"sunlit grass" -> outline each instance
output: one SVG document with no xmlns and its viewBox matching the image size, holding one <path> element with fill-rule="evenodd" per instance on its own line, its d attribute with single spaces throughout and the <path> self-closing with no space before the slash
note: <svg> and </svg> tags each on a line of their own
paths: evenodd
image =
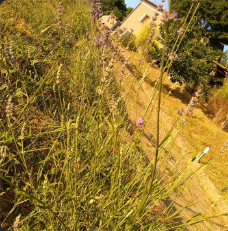
<svg viewBox="0 0 228 231">
<path fill-rule="evenodd" d="M 13 224 L 24 230 L 166 230 L 173 228 L 182 230 L 188 226 L 203 219 L 199 216 L 181 223 L 178 215 L 191 204 L 175 210 L 173 202 L 168 202 L 171 195 L 178 196 L 189 178 L 195 173 L 186 170 L 189 163 L 183 164 L 181 169 L 168 167 L 166 162 L 170 157 L 169 147 L 175 142 L 170 133 L 164 134 L 154 127 L 149 129 L 161 138 L 155 149 L 153 139 L 146 153 L 142 143 L 145 130 L 150 126 L 150 117 L 159 110 L 156 104 L 157 90 L 156 85 L 148 99 L 151 103 L 146 110 L 142 101 L 143 115 L 140 108 L 139 92 L 143 90 L 143 82 L 148 76 L 148 66 L 138 65 L 135 73 L 128 73 L 127 63 L 122 61 L 117 47 L 113 48 L 117 38 L 113 37 L 106 41 L 105 45 L 95 45 L 95 38 L 105 37 L 105 31 L 98 29 L 98 23 L 90 19 L 90 1 L 63 1 L 62 20 L 64 27 L 60 28 L 57 17 L 58 1 L 47 2 L 19 0 L 17 1 L 7 1 L 0 7 L 0 69 L 1 73 L 0 86 L 1 97 L 0 102 L 0 153 L 1 157 L 0 166 L 3 191 L 1 195 L 3 202 L 1 216 L 2 226 L 10 230 Z M 136 125 L 137 118 L 144 116 L 142 126 Z M 132 122 L 130 113 L 135 114 L 135 107 L 138 113 Z M 165 174 L 167 170 L 171 172 L 172 178 Z M 120 67 L 126 72 L 121 77 Z M 9 57 L 6 48 L 10 49 Z M 160 125 L 164 122 L 159 118 Z"/>
</svg>

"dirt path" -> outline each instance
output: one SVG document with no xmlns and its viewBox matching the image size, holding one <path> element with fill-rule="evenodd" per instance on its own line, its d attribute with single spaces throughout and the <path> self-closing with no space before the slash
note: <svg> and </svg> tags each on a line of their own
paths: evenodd
<svg viewBox="0 0 228 231">
<path fill-rule="evenodd" d="M 189 209 L 185 209 L 181 214 L 183 220 L 199 215 L 204 215 L 208 217 L 212 217 L 228 213 L 228 207 L 205 172 L 203 167 L 190 178 L 180 194 L 175 194 L 170 197 L 175 203 L 176 209 L 179 209 L 189 203 L 195 202 Z M 199 169 L 202 165 L 195 162 L 191 162 L 192 155 L 189 151 L 190 147 L 189 143 L 178 133 L 179 127 L 173 130 L 173 141 L 172 146 L 169 150 L 170 155 L 167 159 L 166 164 L 160 167 L 171 177 L 177 171 L 188 165 L 185 169 L 185 174 L 187 175 Z M 143 115 L 153 93 L 154 87 L 146 81 L 141 83 L 141 88 L 139 87 L 139 83 L 132 74 L 123 85 L 123 91 L 128 92 L 130 87 L 134 81 L 136 81 L 135 90 L 127 99 L 126 106 L 130 120 L 134 123 L 139 117 Z M 154 149 L 153 145 L 155 141 L 156 127 L 156 106 L 149 117 L 144 118 L 147 123 L 142 142 L 142 148 L 148 155 L 150 159 L 153 158 Z M 228 230 L 228 216 L 222 216 L 198 223 L 188 228 L 188 230 L 200 230 L 205 231 L 209 230 L 214 231 Z M 174 121 L 173 117 L 169 115 L 168 108 L 170 103 L 176 103 L 168 97 L 162 104 L 161 115 L 161 139 L 164 138 L 167 133 L 173 125 Z M 159 76 L 159 70 L 150 67 L 149 73 L 155 75 Z M 163 94 L 163 99 L 167 97 Z M 156 102 L 156 97 L 152 104 Z"/>
</svg>

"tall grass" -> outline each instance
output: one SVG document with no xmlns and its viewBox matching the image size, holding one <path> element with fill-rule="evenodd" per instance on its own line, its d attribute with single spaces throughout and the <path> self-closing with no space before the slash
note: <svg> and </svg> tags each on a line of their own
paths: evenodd
<svg viewBox="0 0 228 231">
<path fill-rule="evenodd" d="M 166 157 L 164 145 L 171 133 L 159 142 L 159 120 L 164 61 L 161 69 L 159 94 L 157 139 L 156 150 L 151 150 L 154 156 L 151 162 L 141 147 L 141 139 L 146 121 L 137 127 L 129 121 L 126 106 L 128 97 L 134 90 L 135 82 L 124 95 L 116 79 L 120 52 L 115 44 L 114 36 L 106 40 L 107 31 L 98 29 L 98 22 L 91 19 L 89 11 L 91 1 L 77 1 L 65 0 L 61 5 L 55 0 L 47 2 L 37 1 L 18 0 L 8 1 L 1 5 L 0 14 L 1 47 L 0 52 L 1 83 L 0 88 L 1 96 L 0 131 L 1 177 L 2 191 L 1 195 L 2 211 L 1 216 L 2 226 L 10 230 L 90 230 L 182 230 L 186 227 L 200 221 L 200 216 L 182 223 L 177 215 L 189 205 L 175 211 L 173 203 L 167 203 L 172 194 L 179 195 L 183 185 L 193 173 L 184 173 L 187 165 L 174 174 L 172 178 L 166 178 L 161 166 L 159 176 L 156 168 L 159 160 L 164 164 Z M 101 43 L 95 44 L 99 38 Z M 125 80 L 129 77 L 124 75 Z"/>
</svg>

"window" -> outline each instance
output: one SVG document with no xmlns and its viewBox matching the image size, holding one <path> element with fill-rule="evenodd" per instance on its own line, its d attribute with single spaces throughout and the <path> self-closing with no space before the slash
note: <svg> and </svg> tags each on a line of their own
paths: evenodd
<svg viewBox="0 0 228 231">
<path fill-rule="evenodd" d="M 139 20 L 139 22 L 144 23 L 150 19 L 150 17 L 148 15 L 144 14 Z"/>
</svg>

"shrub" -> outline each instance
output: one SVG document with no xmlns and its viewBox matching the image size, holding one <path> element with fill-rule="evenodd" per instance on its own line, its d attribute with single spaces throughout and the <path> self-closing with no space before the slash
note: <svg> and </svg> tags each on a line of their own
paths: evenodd
<svg viewBox="0 0 228 231">
<path fill-rule="evenodd" d="M 136 40 L 134 36 L 132 35 L 123 35 L 122 39 L 121 40 L 123 46 L 128 49 L 132 51 L 136 51 L 135 52 L 137 51 L 136 41 L 134 40 Z"/>
<path fill-rule="evenodd" d="M 158 41 L 156 39 L 159 35 L 159 28 L 156 26 L 152 27 L 149 21 L 148 20 L 137 35 L 136 38 L 136 46 L 142 50 L 148 49 L 146 50 L 152 50 L 154 47 L 154 45 L 158 46 L 160 45 Z"/>
</svg>

